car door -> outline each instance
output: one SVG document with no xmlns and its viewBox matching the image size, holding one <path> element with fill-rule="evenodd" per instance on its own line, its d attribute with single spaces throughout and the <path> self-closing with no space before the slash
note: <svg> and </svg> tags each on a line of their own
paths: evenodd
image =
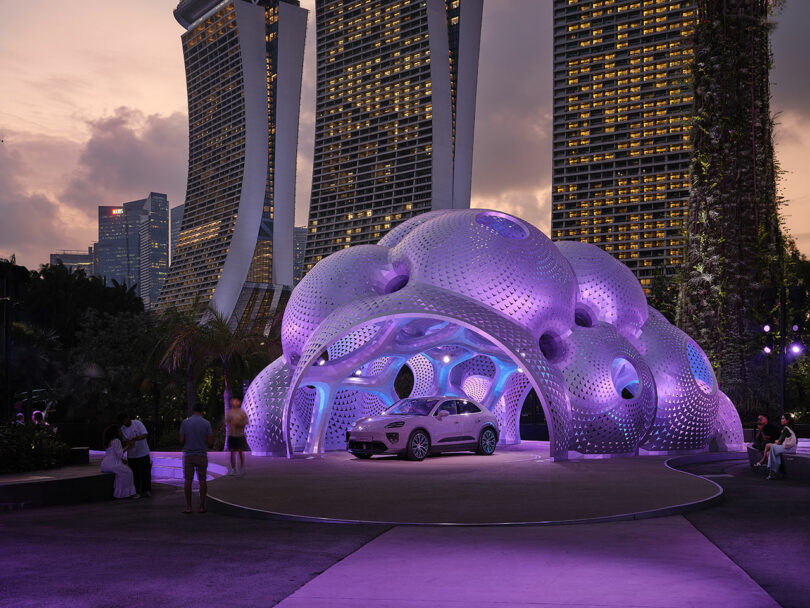
<svg viewBox="0 0 810 608">
<path fill-rule="evenodd" d="M 466 441 L 477 441 L 480 430 L 484 421 L 484 416 L 480 408 L 472 402 L 465 400 L 458 400 L 457 407 L 461 421 L 461 427 Z"/>
<path fill-rule="evenodd" d="M 434 430 L 432 433 L 432 443 L 438 447 L 458 443 L 463 435 L 462 422 L 462 417 L 458 415 L 457 401 L 453 399 L 448 399 L 441 403 L 434 411 L 432 415 L 432 427 Z M 444 417 L 440 417 L 439 413 L 443 411 L 447 411 L 448 415 Z"/>
</svg>

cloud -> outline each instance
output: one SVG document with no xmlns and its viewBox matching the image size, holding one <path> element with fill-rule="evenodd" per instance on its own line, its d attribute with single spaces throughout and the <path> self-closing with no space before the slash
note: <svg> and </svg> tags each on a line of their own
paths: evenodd
<svg viewBox="0 0 810 608">
<path fill-rule="evenodd" d="M 63 249 L 85 250 L 97 237 L 97 206 L 114 205 L 144 197 L 151 191 L 166 193 L 172 206 L 183 202 L 185 194 L 188 141 L 186 116 L 179 113 L 147 116 L 136 110 L 120 107 L 111 115 L 86 121 L 91 136 L 84 142 L 26 132 L 5 130 L 0 136 L 4 141 L 0 148 L 0 255 L 5 258 L 16 252 L 19 262 L 33 268 L 47 262 L 49 253 Z"/>
<path fill-rule="evenodd" d="M 810 251 L 810 233 L 806 230 L 810 223 L 810 178 L 806 169 L 807 154 L 810 149 L 810 118 L 805 111 L 787 111 L 780 115 L 774 133 L 777 159 L 780 165 L 779 188 L 785 203 L 781 211 L 787 229 L 795 239 L 798 249 L 806 254 Z"/>
<path fill-rule="evenodd" d="M 502 211 L 524 219 L 538 228 L 550 237 L 551 199 L 551 186 L 536 190 L 511 190 L 488 197 L 483 197 L 473 194 L 471 198 L 471 208 L 487 208 Z"/>
<path fill-rule="evenodd" d="M 771 37 L 773 56 L 773 66 L 770 78 L 772 85 L 771 90 L 773 95 L 772 110 L 777 111 L 793 111 L 807 114 L 808 110 L 807 100 L 810 96 L 810 80 L 807 76 L 807 58 L 810 47 L 806 33 L 807 25 L 810 20 L 810 3 L 803 1 L 790 1 L 785 3 L 773 19 L 776 27 Z"/>
<path fill-rule="evenodd" d="M 64 227 L 62 223 L 59 205 L 43 193 L 28 193 L 19 177 L 29 171 L 22 154 L 13 147 L 15 141 L 4 132 L 0 137 L 3 141 L 0 145 L 0 225 L 0 257 L 9 258 L 12 254 L 16 254 L 18 262 L 35 269 L 43 261 L 42 254 L 63 238 Z"/>
<path fill-rule="evenodd" d="M 188 117 L 178 112 L 168 116 L 146 115 L 132 108 L 120 107 L 110 116 L 88 121 L 91 136 L 82 149 L 75 172 L 59 195 L 59 202 L 93 216 L 98 205 L 114 205 L 144 197 L 151 191 L 166 193 L 172 205 L 184 202 L 188 154 Z"/>
<path fill-rule="evenodd" d="M 547 229 L 550 221 L 549 199 L 542 193 L 550 190 L 551 168 L 551 99 L 550 93 L 552 48 L 538 30 L 538 25 L 545 23 L 550 35 L 551 3 L 531 3 L 502 0 L 496 3 L 485 3 L 480 51 L 472 193 L 472 203 L 511 212 Z"/>
</svg>

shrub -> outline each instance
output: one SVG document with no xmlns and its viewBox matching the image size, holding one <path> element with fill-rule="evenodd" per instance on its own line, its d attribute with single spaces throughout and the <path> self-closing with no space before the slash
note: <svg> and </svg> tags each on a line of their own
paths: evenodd
<svg viewBox="0 0 810 608">
<path fill-rule="evenodd" d="M 13 425 L 0 426 L 0 473 L 15 473 L 52 468 L 65 465 L 68 461 L 70 454 L 70 447 L 58 439 L 54 432 L 48 427 L 36 427 L 32 425 Z"/>
</svg>

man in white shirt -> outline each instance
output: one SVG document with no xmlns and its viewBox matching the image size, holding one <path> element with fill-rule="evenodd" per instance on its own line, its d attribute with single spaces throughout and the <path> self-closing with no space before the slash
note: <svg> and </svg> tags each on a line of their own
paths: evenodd
<svg viewBox="0 0 810 608">
<path fill-rule="evenodd" d="M 136 492 L 143 496 L 151 496 L 151 467 L 150 452 L 147 441 L 148 433 L 142 422 L 137 419 L 133 420 L 129 414 L 122 414 L 120 418 L 122 425 L 120 430 L 125 443 L 129 446 L 127 452 L 128 464 L 133 473 Z"/>
</svg>

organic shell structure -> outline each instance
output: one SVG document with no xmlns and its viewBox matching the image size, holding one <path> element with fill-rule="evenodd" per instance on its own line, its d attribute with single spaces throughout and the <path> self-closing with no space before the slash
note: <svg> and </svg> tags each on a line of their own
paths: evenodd
<svg viewBox="0 0 810 608">
<path fill-rule="evenodd" d="M 565 460 L 569 450 L 591 455 L 704 449 L 714 437 L 719 445 L 738 445 L 739 421 L 732 403 L 720 392 L 712 369 L 700 347 L 648 305 L 641 286 L 626 266 L 595 246 L 577 242 L 554 243 L 532 225 L 502 212 L 475 209 L 436 211 L 420 215 L 395 228 L 376 245 L 361 245 L 342 250 L 317 263 L 292 293 L 282 324 L 283 355 L 258 375 L 247 391 L 244 406 L 251 420 L 246 432 L 254 454 L 290 455 L 345 448 L 345 430 L 355 419 L 379 413 L 399 398 L 394 382 L 407 366 L 414 379 L 409 395 L 457 395 L 476 399 L 499 417 L 501 443 L 519 443 L 519 419 L 525 398 L 534 389 L 548 422 L 551 457 Z"/>
</svg>

